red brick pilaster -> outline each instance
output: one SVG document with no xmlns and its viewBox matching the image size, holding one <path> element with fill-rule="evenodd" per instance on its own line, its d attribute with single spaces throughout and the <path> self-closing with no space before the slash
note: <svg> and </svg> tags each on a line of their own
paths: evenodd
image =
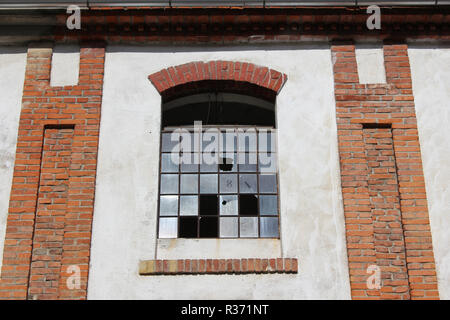
<svg viewBox="0 0 450 320">
<path fill-rule="evenodd" d="M 101 46 L 86 46 L 81 47 L 80 56 L 79 83 L 73 86 L 53 87 L 49 86 L 52 49 L 47 47 L 32 47 L 28 48 L 27 63 L 13 179 L 7 223 L 0 287 L 0 299 L 85 299 L 86 295 L 94 196 L 103 76 L 105 49 Z M 76 280 L 70 288 L 66 284 L 68 276 L 77 276 L 77 270 L 80 270 L 80 286 L 78 289 Z M 67 273 L 71 265 L 74 269 Z"/>
<path fill-rule="evenodd" d="M 415 111 L 407 44 L 384 44 L 384 54 L 387 84 L 359 84 L 354 44 L 332 45 L 340 161 L 351 290 L 353 299 L 439 299 L 430 228 Z M 381 288 L 369 288 L 367 282 L 369 275 L 367 268 L 371 265 L 377 265 L 381 270 Z"/>
</svg>

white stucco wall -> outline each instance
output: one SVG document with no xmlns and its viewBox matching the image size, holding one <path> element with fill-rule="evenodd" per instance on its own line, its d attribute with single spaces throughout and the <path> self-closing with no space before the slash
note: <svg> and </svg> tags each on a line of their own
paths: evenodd
<svg viewBox="0 0 450 320">
<path fill-rule="evenodd" d="M 3 259 L 3 252 L 6 224 L 14 165 L 18 129 L 25 72 L 26 60 L 26 49 L 14 47 L 0 47 L 0 273 Z"/>
<path fill-rule="evenodd" d="M 350 292 L 345 243 L 344 219 L 341 197 L 331 56 L 329 45 L 291 46 L 192 48 L 108 47 L 106 59 L 92 243 L 91 262 L 88 289 L 88 299 L 338 299 L 350 299 Z M 269 248 L 259 244 L 259 250 L 265 250 L 269 257 L 275 254 L 299 259 L 299 274 L 228 275 L 138 276 L 138 260 L 175 256 L 168 243 L 160 247 L 157 253 L 156 237 L 161 101 L 160 96 L 147 78 L 148 75 L 167 67 L 200 60 L 228 60 L 249 62 L 270 67 L 288 75 L 288 80 L 277 99 L 277 118 L 279 151 L 281 214 L 281 243 L 273 243 Z M 188 240 L 183 242 L 177 251 L 185 254 L 196 247 L 193 257 L 214 258 L 226 256 L 237 258 L 250 256 L 246 249 L 218 251 L 217 241 L 213 240 Z M 242 240 L 229 240 L 223 247 L 254 245 Z M 264 256 L 259 252 L 253 256 Z"/>
<path fill-rule="evenodd" d="M 450 175 L 450 47 L 441 47 L 434 45 L 417 45 L 410 45 L 408 52 L 410 59 L 414 95 L 425 180 L 433 244 L 438 280 L 440 299 L 450 299 Z"/>
</svg>

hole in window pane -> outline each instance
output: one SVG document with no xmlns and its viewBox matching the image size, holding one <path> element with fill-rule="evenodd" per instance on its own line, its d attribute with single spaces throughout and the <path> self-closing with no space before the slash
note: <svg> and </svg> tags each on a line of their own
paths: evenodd
<svg viewBox="0 0 450 320">
<path fill-rule="evenodd" d="M 220 237 L 224 238 L 231 237 L 238 237 L 238 218 L 233 218 L 228 217 L 224 218 L 220 218 Z"/>
<path fill-rule="evenodd" d="M 161 159 L 161 171 L 164 172 L 178 172 L 178 163 L 174 162 L 172 156 L 171 152 L 166 154 L 162 154 Z"/>
<path fill-rule="evenodd" d="M 236 163 L 237 165 L 236 157 L 237 159 L 237 154 L 235 153 L 230 153 L 228 154 L 223 154 L 219 159 L 219 170 L 222 172 L 236 172 L 237 168 Z"/>
<path fill-rule="evenodd" d="M 263 215 L 277 215 L 278 213 L 278 209 L 277 196 L 273 195 L 260 195 L 260 214 Z"/>
<path fill-rule="evenodd" d="M 160 218 L 159 221 L 159 238 L 176 238 L 177 236 L 177 222 L 178 218 Z"/>
<path fill-rule="evenodd" d="M 256 217 L 241 217 L 240 220 L 240 237 L 258 237 L 258 218 Z"/>
<path fill-rule="evenodd" d="M 180 215 L 198 215 L 198 197 L 196 196 L 180 196 Z"/>
<path fill-rule="evenodd" d="M 279 231 L 278 224 L 278 218 L 274 217 L 261 217 L 260 220 L 260 236 L 263 237 L 278 237 L 279 234 L 278 229 Z"/>
<path fill-rule="evenodd" d="M 216 174 L 203 174 L 201 175 L 200 176 L 200 193 L 217 193 L 218 185 L 218 175 Z"/>
<path fill-rule="evenodd" d="M 177 216 L 178 214 L 178 196 L 161 196 L 160 199 L 160 215 L 163 216 L 169 216 L 167 215 Z"/>
<path fill-rule="evenodd" d="M 197 232 L 198 218 L 196 217 L 180 217 L 179 236 L 181 238 L 197 238 Z"/>
<path fill-rule="evenodd" d="M 237 215 L 238 213 L 238 196 L 236 195 L 221 195 L 220 198 L 220 215 Z"/>
<path fill-rule="evenodd" d="M 161 148 L 163 152 L 170 152 L 174 151 L 175 152 L 179 152 L 179 135 L 170 133 L 163 133 L 162 136 L 162 148 Z M 175 140 L 174 142 L 172 139 L 172 138 Z"/>
<path fill-rule="evenodd" d="M 196 174 L 182 174 L 180 180 L 181 185 L 180 187 L 181 191 L 180 192 L 184 194 L 189 194 L 198 193 L 198 175 Z"/>
<path fill-rule="evenodd" d="M 161 194 L 177 194 L 178 192 L 178 175 L 174 174 L 161 174 Z"/>
<path fill-rule="evenodd" d="M 200 195 L 200 215 L 217 215 L 218 213 L 218 196 L 216 195 Z"/>
<path fill-rule="evenodd" d="M 257 201 L 257 196 L 252 194 L 253 195 L 240 195 L 239 198 L 239 211 L 240 215 L 250 216 L 257 215 L 258 211 L 257 206 L 258 199 Z"/>
<path fill-rule="evenodd" d="M 223 174 L 221 175 L 220 176 L 220 192 L 223 193 L 237 193 L 237 175 L 235 174 Z"/>
<path fill-rule="evenodd" d="M 256 174 L 243 174 L 239 175 L 239 181 L 240 193 L 256 193 L 257 191 L 257 179 Z"/>
<path fill-rule="evenodd" d="M 180 170 L 183 172 L 198 172 L 199 162 L 199 154 L 197 153 L 183 153 L 181 157 L 181 166 Z"/>
<path fill-rule="evenodd" d="M 261 174 L 259 178 L 260 184 L 260 193 L 276 193 L 277 191 L 276 175 L 268 174 Z"/>
<path fill-rule="evenodd" d="M 218 237 L 218 218 L 216 217 L 200 217 L 200 237 L 203 238 L 213 238 Z"/>
</svg>

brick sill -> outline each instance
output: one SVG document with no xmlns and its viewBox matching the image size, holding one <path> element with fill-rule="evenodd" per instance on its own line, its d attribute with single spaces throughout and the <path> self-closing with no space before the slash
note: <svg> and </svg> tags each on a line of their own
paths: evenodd
<svg viewBox="0 0 450 320">
<path fill-rule="evenodd" d="M 298 260 L 295 258 L 288 258 L 266 259 L 253 258 L 247 259 L 244 258 L 240 259 L 189 259 L 167 260 L 148 260 L 140 261 L 139 266 L 139 275 L 170 275 L 193 274 L 259 274 L 282 273 L 289 273 L 294 274 L 298 273 Z"/>
</svg>

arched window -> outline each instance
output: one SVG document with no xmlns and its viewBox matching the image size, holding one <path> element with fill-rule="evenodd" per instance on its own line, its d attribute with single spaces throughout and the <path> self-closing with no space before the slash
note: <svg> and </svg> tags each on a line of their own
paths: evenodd
<svg viewBox="0 0 450 320">
<path fill-rule="evenodd" d="M 232 83 L 225 81 L 205 81 L 194 86 L 189 84 L 177 86 L 162 93 L 162 112 L 158 225 L 158 238 L 279 238 L 279 207 L 276 144 L 275 97 L 277 92 L 247 83 Z"/>
</svg>

